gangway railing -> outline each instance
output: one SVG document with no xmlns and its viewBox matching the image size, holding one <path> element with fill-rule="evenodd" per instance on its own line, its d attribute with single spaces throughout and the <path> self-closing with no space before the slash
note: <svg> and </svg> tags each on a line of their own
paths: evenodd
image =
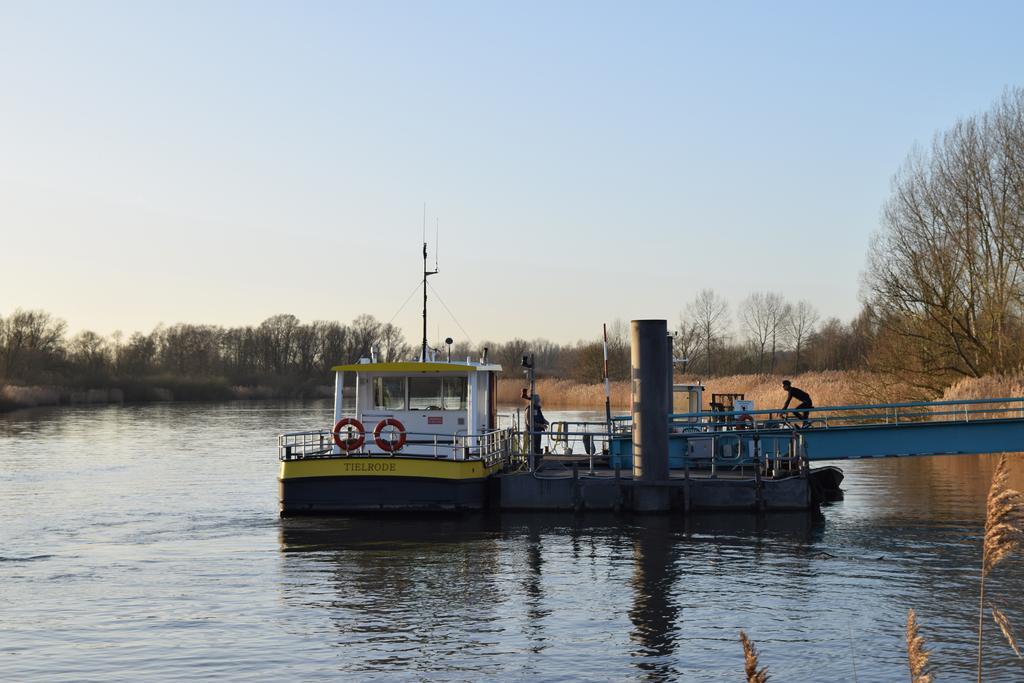
<svg viewBox="0 0 1024 683">
<path fill-rule="evenodd" d="M 713 466 L 725 465 L 730 454 L 742 467 L 754 457 L 753 442 L 758 442 L 762 454 L 774 456 L 784 450 L 797 449 L 781 459 L 811 461 L 951 454 L 970 454 L 1024 451 L 1024 396 L 940 401 L 850 405 L 744 411 L 708 411 L 668 415 L 666 427 L 669 431 L 670 461 L 674 456 L 677 467 L 699 460 L 711 460 Z M 632 422 L 630 416 L 612 417 L 612 451 L 630 453 Z M 726 449 L 731 440 L 744 445 L 740 448 Z"/>
<path fill-rule="evenodd" d="M 981 420 L 1024 419 L 1024 397 L 995 398 L 873 404 L 861 404 L 807 408 L 768 409 L 745 411 L 709 411 L 669 414 L 668 425 L 670 430 L 710 431 L 740 429 L 825 429 L 837 427 L 890 425 L 927 422 L 968 422 Z M 630 433 L 632 418 L 628 416 L 612 416 L 612 434 L 620 436 Z"/>
<path fill-rule="evenodd" d="M 759 439 L 763 446 L 778 445 L 794 435 L 799 435 L 804 458 L 809 461 L 950 454 L 974 454 L 1024 451 L 1024 396 L 940 401 L 852 405 L 746 411 L 685 413 L 668 415 L 666 428 L 670 431 L 670 447 L 683 443 L 687 449 L 713 436 L 712 445 L 723 434 L 743 435 L 740 440 Z M 628 449 L 631 419 L 627 416 L 613 419 L 613 440 Z"/>
</svg>

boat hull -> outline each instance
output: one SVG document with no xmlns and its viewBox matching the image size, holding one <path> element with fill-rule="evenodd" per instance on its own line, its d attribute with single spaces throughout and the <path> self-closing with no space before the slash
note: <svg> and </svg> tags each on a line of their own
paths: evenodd
<svg viewBox="0 0 1024 683">
<path fill-rule="evenodd" d="M 833 502 L 843 500 L 844 494 L 840 486 L 844 478 L 844 474 L 840 468 L 833 466 L 818 467 L 809 470 L 809 479 L 813 498 L 815 502 Z"/>
<path fill-rule="evenodd" d="M 404 458 L 330 458 L 282 461 L 279 485 L 281 515 L 290 515 L 393 511 L 454 511 L 483 509 L 487 503 L 488 479 L 500 469 L 497 463 L 487 467 L 482 461 L 456 461 Z"/>
</svg>

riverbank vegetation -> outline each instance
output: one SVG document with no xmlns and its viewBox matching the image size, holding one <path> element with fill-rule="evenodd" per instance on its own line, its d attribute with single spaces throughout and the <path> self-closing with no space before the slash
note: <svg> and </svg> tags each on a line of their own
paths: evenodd
<svg viewBox="0 0 1024 683">
<path fill-rule="evenodd" d="M 0 320 L 0 409 L 77 402 L 188 400 L 222 400 L 244 398 L 307 397 L 330 395 L 330 367 L 375 353 L 385 360 L 406 359 L 411 351 L 397 328 L 363 315 L 348 324 L 332 321 L 301 322 L 292 315 L 277 315 L 258 325 L 229 328 L 210 325 L 180 324 L 158 327 L 149 333 L 135 333 L 127 338 L 117 332 L 107 338 L 88 330 L 69 337 L 64 322 L 43 311 L 17 310 Z"/>
</svg>

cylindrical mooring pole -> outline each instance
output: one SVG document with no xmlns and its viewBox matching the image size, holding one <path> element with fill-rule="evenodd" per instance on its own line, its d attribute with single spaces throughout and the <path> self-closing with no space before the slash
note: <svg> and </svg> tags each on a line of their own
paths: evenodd
<svg viewBox="0 0 1024 683">
<path fill-rule="evenodd" d="M 667 321 L 663 320 L 633 320 L 631 327 L 633 479 L 635 484 L 634 493 L 634 509 L 641 511 L 660 511 L 668 509 L 670 500 L 667 484 L 669 477 L 668 444 L 668 396 L 671 388 L 668 379 Z"/>
<path fill-rule="evenodd" d="M 666 340 L 667 360 L 667 366 L 666 370 L 667 374 L 666 390 L 667 394 L 667 409 L 670 414 L 675 412 L 674 405 L 674 393 L 673 389 L 674 375 L 673 353 L 674 337 L 669 333 Z"/>
</svg>

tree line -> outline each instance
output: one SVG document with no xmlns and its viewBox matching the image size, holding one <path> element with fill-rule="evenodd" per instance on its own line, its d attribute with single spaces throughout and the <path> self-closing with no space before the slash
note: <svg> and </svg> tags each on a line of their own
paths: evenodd
<svg viewBox="0 0 1024 683">
<path fill-rule="evenodd" d="M 384 361 L 407 360 L 417 357 L 420 349 L 411 347 L 398 327 L 363 314 L 346 324 L 338 321 L 301 322 L 295 315 L 276 315 L 255 326 L 229 327 L 182 323 L 157 327 L 148 333 L 102 335 L 88 330 L 69 336 L 66 323 L 44 311 L 19 309 L 0 319 L 0 383 L 105 387 L 133 381 L 204 380 L 228 385 L 294 387 L 330 384 L 330 367 L 372 356 Z M 682 320 L 674 336 L 679 369 L 702 375 L 858 367 L 859 361 L 856 326 L 831 319 L 819 325 L 817 313 L 805 301 L 792 307 L 774 293 L 754 294 L 739 308 L 744 334 L 733 337 L 726 325 L 727 306 L 715 310 L 715 320 Z M 463 343 L 452 346 L 452 359 L 481 358 L 486 347 L 489 360 L 501 364 L 507 376 L 519 376 L 523 355 L 533 355 L 540 376 L 567 378 L 582 382 L 599 382 L 603 377 L 604 344 L 598 340 L 561 344 L 542 339 L 516 339 L 505 342 L 485 342 L 474 349 Z M 619 319 L 608 327 L 609 376 L 614 380 L 628 379 L 630 362 L 628 325 Z M 721 303 L 715 294 L 705 289 L 688 310 L 695 312 L 710 301 Z M 772 317 L 767 327 L 760 322 L 766 314 Z"/>
<path fill-rule="evenodd" d="M 18 310 L 0 320 L 0 380 L 10 383 L 86 386 L 104 386 L 121 381 L 172 377 L 211 380 L 233 385 L 326 383 L 331 366 L 371 355 L 371 348 L 383 360 L 407 359 L 411 351 L 398 327 L 363 314 L 347 324 L 336 321 L 301 322 L 293 315 L 276 315 L 255 326 L 228 327 L 182 323 L 158 327 L 148 334 L 137 332 L 126 338 L 118 332 L 108 337 L 86 330 L 69 337 L 65 323 L 44 311 Z"/>
</svg>

